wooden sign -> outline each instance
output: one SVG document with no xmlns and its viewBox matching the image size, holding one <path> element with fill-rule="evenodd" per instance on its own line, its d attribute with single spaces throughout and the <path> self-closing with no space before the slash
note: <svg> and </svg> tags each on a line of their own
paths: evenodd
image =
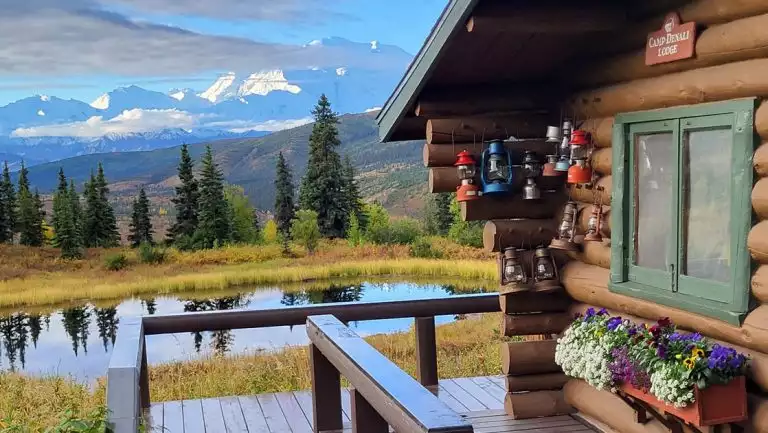
<svg viewBox="0 0 768 433">
<path fill-rule="evenodd" d="M 677 13 L 671 13 L 665 17 L 664 25 L 662 29 L 649 35 L 647 40 L 646 49 L 646 58 L 645 62 L 647 66 L 690 58 L 694 56 L 696 33 L 696 27 L 695 22 L 689 22 L 681 25 L 680 19 Z"/>
</svg>

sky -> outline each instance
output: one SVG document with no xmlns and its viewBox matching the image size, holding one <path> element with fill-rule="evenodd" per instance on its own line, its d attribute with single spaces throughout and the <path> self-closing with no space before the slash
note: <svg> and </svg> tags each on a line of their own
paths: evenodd
<svg viewBox="0 0 768 433">
<path fill-rule="evenodd" d="M 353 52 L 333 47 L 317 50 L 301 49 L 310 41 L 332 36 L 365 43 L 375 40 L 382 45 L 395 45 L 415 56 L 448 0 L 0 0 L 0 106 L 36 94 L 78 99 L 89 103 L 106 91 L 132 84 L 158 91 L 188 87 L 203 91 L 222 72 L 296 67 L 309 63 L 322 67 L 324 62 L 333 63 L 342 60 L 353 65 L 357 59 Z M 385 56 L 380 65 L 356 65 L 376 68 L 387 68 Z"/>
</svg>

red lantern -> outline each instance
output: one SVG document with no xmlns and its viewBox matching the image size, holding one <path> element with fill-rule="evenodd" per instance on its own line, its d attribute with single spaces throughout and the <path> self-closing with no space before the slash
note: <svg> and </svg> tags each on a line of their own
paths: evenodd
<svg viewBox="0 0 768 433">
<path fill-rule="evenodd" d="M 586 159 L 577 159 L 573 165 L 569 168 L 567 175 L 567 182 L 570 184 L 587 184 L 591 182 L 592 178 L 592 172 L 591 168 L 587 164 Z"/>
<path fill-rule="evenodd" d="M 572 131 L 570 143 L 571 146 L 584 146 L 589 144 L 589 140 L 586 131 L 578 129 Z"/>
<path fill-rule="evenodd" d="M 476 171 L 476 161 L 468 151 L 464 150 L 458 154 L 456 163 L 454 164 L 457 168 L 458 176 L 461 181 L 461 185 L 457 189 L 457 201 L 461 202 L 466 201 L 477 200 L 480 195 L 480 188 L 474 184 L 474 180 Z"/>
</svg>

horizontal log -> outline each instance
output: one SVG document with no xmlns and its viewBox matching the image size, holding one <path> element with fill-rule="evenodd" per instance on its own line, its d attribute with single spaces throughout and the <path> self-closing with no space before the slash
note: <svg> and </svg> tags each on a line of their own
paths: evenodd
<svg viewBox="0 0 768 433">
<path fill-rule="evenodd" d="M 691 58 L 647 67 L 645 63 L 645 49 L 640 47 L 636 51 L 588 65 L 576 71 L 569 70 L 566 76 L 578 85 L 592 87 L 630 81 L 740 61 L 768 57 L 768 14 L 762 14 L 712 26 L 701 32 L 695 43 L 695 55 Z"/>
<path fill-rule="evenodd" d="M 759 106 L 756 111 L 755 116 L 755 129 L 758 135 L 764 140 L 768 140 L 768 101 L 763 101 Z"/>
<path fill-rule="evenodd" d="M 712 342 L 730 347 L 750 357 L 750 367 L 747 373 L 748 378 L 764 391 L 768 391 L 768 354 L 749 348 L 713 337 L 711 334 L 701 333 L 708 337 Z M 652 319 L 629 314 L 615 309 L 608 309 L 610 315 L 619 315 L 636 323 L 644 323 L 651 325 L 658 319 Z M 584 314 L 588 308 L 600 308 L 600 305 L 578 304 L 573 304 L 570 311 L 573 315 L 578 314 Z M 676 322 L 682 330 L 687 328 Z"/>
<path fill-rule="evenodd" d="M 512 194 L 501 197 L 484 196 L 478 200 L 460 203 L 460 212 L 463 221 L 482 221 L 503 219 L 530 218 L 534 219 L 553 218 L 566 202 L 566 195 L 561 192 L 542 192 L 542 199 L 533 204 L 530 200 L 525 200 L 518 194 Z"/>
<path fill-rule="evenodd" d="M 583 251 L 581 254 L 581 258 L 584 263 L 601 267 L 606 269 L 610 269 L 611 257 L 611 248 L 609 244 L 604 242 L 583 242 Z"/>
<path fill-rule="evenodd" d="M 768 96 L 768 59 L 749 60 L 628 82 L 579 93 L 570 98 L 571 102 L 569 109 L 581 116 L 590 117 L 600 117 L 613 115 L 617 113 L 645 110 L 755 96 L 759 97 Z"/>
<path fill-rule="evenodd" d="M 600 118 L 588 119 L 581 124 L 580 128 L 591 134 L 592 142 L 596 147 L 601 148 L 611 147 L 612 143 L 614 119 L 613 117 L 607 117 L 605 118 Z"/>
<path fill-rule="evenodd" d="M 508 415 L 514 419 L 526 419 L 569 414 L 575 412 L 573 408 L 566 402 L 562 391 L 557 390 L 553 391 L 535 391 L 519 393 L 507 393 L 504 404 L 505 410 Z"/>
<path fill-rule="evenodd" d="M 561 372 L 559 373 L 552 373 L 534 374 L 522 376 L 505 376 L 504 381 L 507 392 L 537 391 L 542 390 L 557 390 L 562 389 L 564 385 L 570 378 Z"/>
<path fill-rule="evenodd" d="M 626 15 L 621 9 L 592 6 L 561 6 L 555 9 L 542 5 L 535 4 L 523 6 L 514 2 L 494 2 L 479 4 L 472 13 L 465 26 L 467 33 L 486 33 L 495 34 L 501 32 L 526 33 L 580 34 L 585 32 L 606 31 L 616 30 L 626 23 Z"/>
<path fill-rule="evenodd" d="M 612 183 L 612 176 L 609 175 L 598 178 L 593 188 L 589 189 L 583 186 L 579 186 L 569 185 L 568 189 L 572 200 L 584 203 L 592 204 L 597 202 L 597 198 L 600 197 L 602 204 L 607 205 L 611 203 Z M 602 192 L 597 191 L 599 187 L 603 188 Z"/>
<path fill-rule="evenodd" d="M 768 221 L 762 221 L 753 226 L 749 233 L 747 241 L 747 246 L 753 259 L 761 263 L 768 263 Z"/>
<path fill-rule="evenodd" d="M 505 294 L 500 294 L 499 299 L 501 311 L 506 314 L 514 314 L 544 312 L 562 312 L 567 311 L 573 300 L 563 292 L 542 293 L 531 291 L 518 292 Z"/>
<path fill-rule="evenodd" d="M 523 112 L 536 112 L 545 111 L 554 106 L 556 100 L 551 89 L 545 88 L 523 92 L 519 87 L 491 85 L 481 85 L 469 86 L 465 84 L 454 86 L 425 89 L 420 95 L 414 111 L 415 115 L 427 119 L 477 117 L 516 114 Z"/>
<path fill-rule="evenodd" d="M 430 167 L 453 167 L 456 161 L 458 153 L 465 150 L 469 152 L 475 159 L 478 165 L 481 163 L 481 152 L 488 146 L 479 140 L 475 143 L 437 144 L 425 144 L 423 148 L 423 161 L 425 166 Z M 525 139 L 527 140 L 505 141 L 504 146 L 511 153 L 514 160 L 520 161 L 525 150 L 530 150 L 536 152 L 542 160 L 548 154 L 555 154 L 555 145 L 548 143 L 543 139 Z"/>
<path fill-rule="evenodd" d="M 504 335 L 509 337 L 518 336 L 544 334 L 558 334 L 567 328 L 572 321 L 572 315 L 565 313 L 537 313 L 537 314 L 503 315 L 502 322 L 502 327 L 504 330 Z"/>
<path fill-rule="evenodd" d="M 545 132 L 550 120 L 550 116 L 538 114 L 525 114 L 527 115 L 484 118 L 474 118 L 468 117 L 461 119 L 429 119 L 426 123 L 426 143 L 431 144 L 447 144 L 469 142 L 479 142 L 496 139 L 506 139 L 510 137 L 523 138 L 530 138 L 541 137 Z"/>
<path fill-rule="evenodd" d="M 431 193 L 439 193 L 456 192 L 461 182 L 458 177 L 458 173 L 456 167 L 433 167 L 428 170 L 428 191 Z M 479 186 L 479 179 L 477 176 L 474 183 Z"/>
<path fill-rule="evenodd" d="M 512 220 L 497 220 L 487 221 L 483 230 L 483 245 L 485 250 L 489 252 L 499 252 L 510 246 L 521 247 L 532 247 L 541 244 L 548 243 L 557 233 L 558 221 L 551 219 L 516 219 Z"/>
<path fill-rule="evenodd" d="M 591 156 L 591 164 L 593 169 L 598 173 L 605 175 L 610 175 L 612 170 L 612 151 L 610 147 L 608 148 L 599 148 L 594 151 Z"/>
<path fill-rule="evenodd" d="M 707 336 L 768 354 L 768 329 L 755 326 L 748 315 L 741 327 L 733 326 L 722 321 L 644 300 L 634 298 L 609 291 L 608 286 L 610 270 L 576 261 L 571 261 L 563 269 L 561 273 L 561 279 L 569 295 L 577 301 L 602 307 L 614 309 L 622 313 L 626 313 L 654 320 L 663 317 L 668 317 L 681 328 L 699 332 Z M 768 309 L 768 305 L 759 306 L 757 310 Z M 757 313 L 753 311 L 750 316 Z"/>
<path fill-rule="evenodd" d="M 753 296 L 759 301 L 763 303 L 768 303 L 768 265 L 760 265 L 757 269 L 753 275 L 751 281 L 751 288 Z"/>
<path fill-rule="evenodd" d="M 590 218 L 595 206 L 591 204 L 581 206 L 581 210 L 579 212 L 577 222 L 577 232 L 583 234 L 587 232 Z M 602 218 L 600 223 L 601 227 L 601 234 L 605 237 L 610 238 L 611 233 L 610 222 L 610 206 L 603 205 L 602 210 Z"/>
<path fill-rule="evenodd" d="M 756 182 L 751 195 L 752 206 L 757 216 L 761 219 L 768 219 L 768 178 L 761 178 Z"/>
<path fill-rule="evenodd" d="M 516 376 L 532 374 L 560 372 L 563 370 L 555 362 L 555 349 L 557 344 L 556 340 L 510 342 L 501 344 L 501 348 L 502 370 L 503 374 Z"/>
<path fill-rule="evenodd" d="M 748 411 L 750 419 L 748 425 L 753 428 L 753 433 L 768 433 L 768 398 L 752 394 L 748 394 Z"/>
<path fill-rule="evenodd" d="M 753 162 L 755 170 L 758 175 L 762 177 L 768 177 L 768 140 L 759 146 L 755 152 L 753 158 Z"/>
</svg>

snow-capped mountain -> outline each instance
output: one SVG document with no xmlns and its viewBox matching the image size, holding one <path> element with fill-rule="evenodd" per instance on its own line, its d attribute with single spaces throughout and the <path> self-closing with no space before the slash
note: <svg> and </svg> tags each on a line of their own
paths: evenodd
<svg viewBox="0 0 768 433">
<path fill-rule="evenodd" d="M 297 124 L 310 116 L 311 109 L 321 94 L 327 94 L 334 110 L 342 114 L 363 112 L 373 107 L 382 106 L 413 57 L 398 47 L 381 44 L 376 41 L 358 43 L 339 38 L 326 38 L 309 42 L 300 49 L 308 51 L 320 50 L 325 58 L 333 59 L 323 68 L 312 65 L 282 69 L 225 72 L 211 79 L 210 85 L 197 89 L 171 89 L 166 92 L 147 89 L 133 85 L 105 92 L 89 103 L 76 100 L 37 95 L 14 102 L 0 108 L 0 151 L 22 155 L 31 159 L 54 160 L 71 154 L 139 150 L 174 145 L 187 140 L 211 139 L 257 131 L 272 131 Z"/>
</svg>

